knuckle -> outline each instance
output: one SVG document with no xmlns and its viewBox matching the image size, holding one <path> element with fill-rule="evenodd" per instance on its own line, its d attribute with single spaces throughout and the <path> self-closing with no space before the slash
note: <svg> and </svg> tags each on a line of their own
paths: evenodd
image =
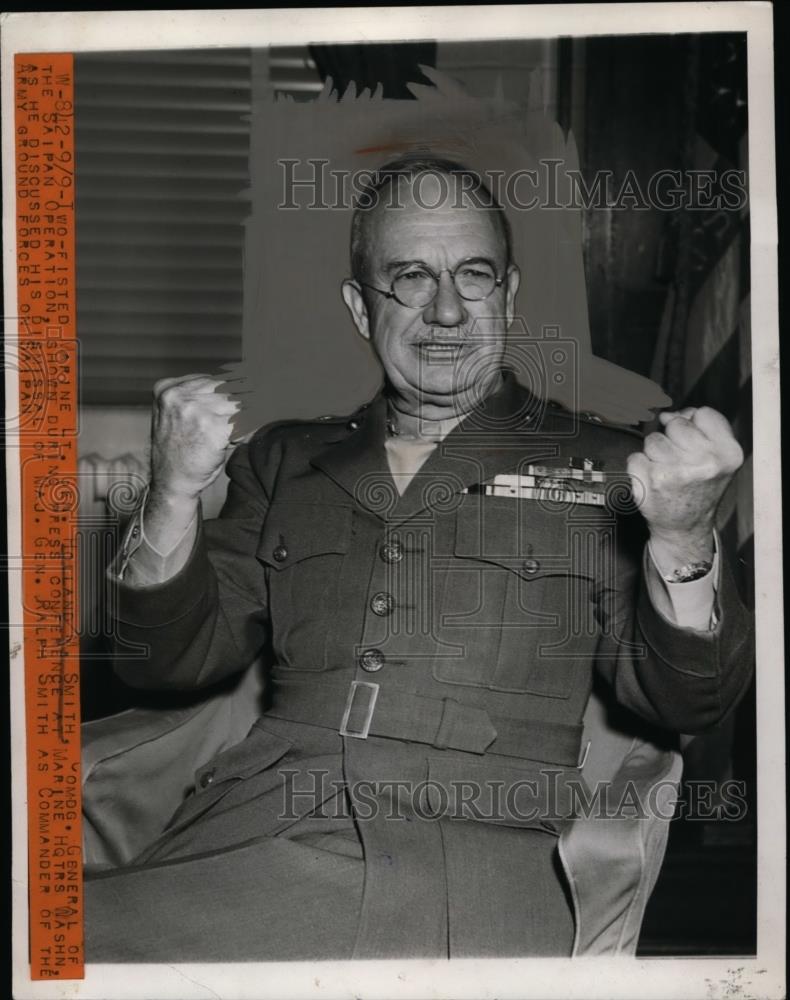
<svg viewBox="0 0 790 1000">
<path fill-rule="evenodd" d="M 685 440 L 687 436 L 686 431 L 681 422 L 682 418 L 672 421 L 667 427 L 665 433 L 665 437 L 670 440 L 679 442 Z"/>
<path fill-rule="evenodd" d="M 664 464 L 660 466 L 656 466 L 650 470 L 649 480 L 654 487 L 661 488 L 669 481 L 674 480 L 674 471 Z"/>
<path fill-rule="evenodd" d="M 171 405 L 181 397 L 181 387 L 177 384 L 168 384 L 161 392 L 160 397 L 162 402 L 167 405 Z"/>
</svg>

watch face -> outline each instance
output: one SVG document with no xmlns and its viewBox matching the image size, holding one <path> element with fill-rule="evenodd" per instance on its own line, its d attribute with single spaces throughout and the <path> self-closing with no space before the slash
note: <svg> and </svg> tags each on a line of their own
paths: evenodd
<svg viewBox="0 0 790 1000">
<path fill-rule="evenodd" d="M 671 576 L 667 578 L 669 582 L 690 582 L 706 575 L 712 569 L 712 563 L 701 562 L 699 563 L 692 563 L 675 570 Z"/>
</svg>

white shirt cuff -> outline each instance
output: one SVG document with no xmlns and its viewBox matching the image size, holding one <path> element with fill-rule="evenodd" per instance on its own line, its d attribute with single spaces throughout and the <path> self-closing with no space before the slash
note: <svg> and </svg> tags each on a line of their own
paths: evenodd
<svg viewBox="0 0 790 1000">
<path fill-rule="evenodd" d="M 655 609 L 672 624 L 678 627 L 706 631 L 714 629 L 718 623 L 715 612 L 715 601 L 719 576 L 719 537 L 714 531 L 714 555 L 710 571 L 699 579 L 683 582 L 669 582 L 662 575 L 649 542 L 647 546 L 648 557 L 645 561 L 645 573 L 649 596 Z"/>
<path fill-rule="evenodd" d="M 175 544 L 165 553 L 158 551 L 145 535 L 144 524 L 145 504 L 149 496 L 147 487 L 125 533 L 120 551 L 110 567 L 109 572 L 112 577 L 132 587 L 153 586 L 167 581 L 185 564 L 194 545 L 199 511 L 195 514 Z"/>
</svg>

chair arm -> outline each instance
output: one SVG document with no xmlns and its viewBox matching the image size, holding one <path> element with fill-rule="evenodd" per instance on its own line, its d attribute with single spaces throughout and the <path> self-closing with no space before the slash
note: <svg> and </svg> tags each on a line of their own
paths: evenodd
<svg viewBox="0 0 790 1000">
<path fill-rule="evenodd" d="M 681 754 L 672 747 L 633 734 L 628 727 L 613 726 L 607 714 L 607 706 L 594 692 L 585 714 L 585 735 L 587 752 L 582 774 L 587 789 L 589 807 L 564 827 L 559 838 L 559 854 L 570 888 L 576 923 L 573 955 L 635 955 L 644 913 L 663 862 L 674 805 L 678 795 L 683 765 Z"/>
<path fill-rule="evenodd" d="M 220 752 L 243 739 L 258 716 L 260 692 L 259 670 L 254 665 L 243 674 L 234 686 L 193 705 L 171 709 L 134 708 L 109 717 L 84 723 L 82 729 L 83 858 L 86 868 L 113 867 L 128 863 L 162 832 L 175 811 L 194 786 L 194 772 Z"/>
</svg>

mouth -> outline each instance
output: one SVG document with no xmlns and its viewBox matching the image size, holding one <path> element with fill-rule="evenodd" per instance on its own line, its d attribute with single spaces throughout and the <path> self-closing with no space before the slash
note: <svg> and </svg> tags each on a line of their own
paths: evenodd
<svg viewBox="0 0 790 1000">
<path fill-rule="evenodd" d="M 459 358 L 466 348 L 465 344 L 457 342 L 437 341 L 423 341 L 416 346 L 421 359 L 434 364 L 444 364 L 453 363 Z"/>
</svg>

